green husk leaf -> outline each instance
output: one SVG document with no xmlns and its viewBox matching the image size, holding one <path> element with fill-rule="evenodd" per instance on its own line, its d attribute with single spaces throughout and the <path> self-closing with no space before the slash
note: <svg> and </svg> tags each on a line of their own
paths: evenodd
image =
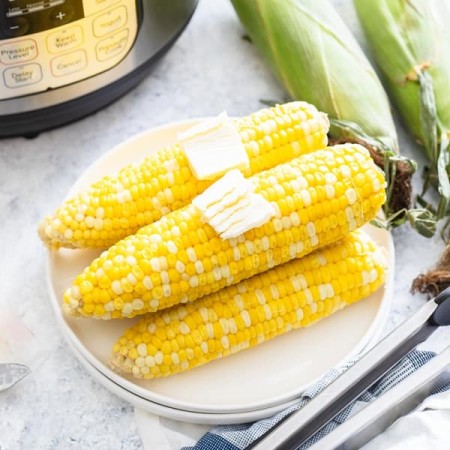
<svg viewBox="0 0 450 450">
<path fill-rule="evenodd" d="M 376 138 L 369 135 L 363 130 L 361 126 L 354 122 L 346 120 L 341 120 L 330 118 L 330 133 L 333 135 L 341 135 L 344 137 L 348 137 L 360 139 L 370 145 L 379 149 L 384 153 L 392 155 L 396 155 L 396 153 L 390 148 L 381 140 Z"/>
<path fill-rule="evenodd" d="M 449 150 L 450 120 L 450 2 L 439 0 L 354 0 L 357 12 L 374 56 L 382 72 L 385 86 L 411 132 L 425 148 L 430 163 L 429 167 L 424 168 L 424 183 L 422 193 L 417 199 L 418 205 L 426 205 L 430 212 L 435 212 L 437 221 L 450 214 Z M 431 185 L 439 192 L 439 200 L 436 206 L 424 198 Z"/>
<path fill-rule="evenodd" d="M 421 91 L 425 87 L 417 82 L 421 72 L 430 77 L 434 91 L 437 122 L 441 131 L 448 134 L 450 130 L 450 97 L 449 93 L 450 73 L 450 2 L 441 0 L 353 0 L 361 23 L 374 57 L 380 68 L 383 75 L 383 80 L 391 99 L 395 103 L 407 126 L 420 142 L 425 143 L 430 141 L 422 125 L 421 116 Z"/>
<path fill-rule="evenodd" d="M 434 214 L 424 209 L 403 209 L 391 214 L 384 219 L 378 218 L 372 220 L 371 224 L 379 228 L 388 230 L 396 227 L 408 222 L 411 226 L 414 229 L 421 235 L 427 238 L 431 238 L 436 233 L 437 223 Z"/>
<path fill-rule="evenodd" d="M 423 236 L 429 238 L 431 238 L 436 233 L 437 225 L 437 221 L 435 216 L 432 212 L 425 209 L 411 209 L 406 212 L 407 220 L 410 222 L 411 226 Z"/>
<path fill-rule="evenodd" d="M 441 133 L 439 141 L 438 138 L 438 125 L 435 97 L 432 78 L 426 70 L 419 69 L 418 74 L 418 81 L 420 88 L 420 119 L 422 131 L 424 138 L 424 145 L 431 163 L 431 167 L 426 173 L 422 197 L 424 196 L 430 184 L 435 185 L 440 195 L 436 215 L 438 219 L 443 218 L 447 211 L 450 200 L 450 184 L 447 169 L 449 163 L 448 144 L 448 140 L 445 133 Z"/>
<path fill-rule="evenodd" d="M 440 197 L 437 215 L 439 219 L 445 216 L 447 212 L 450 200 L 450 184 L 448 175 L 447 170 L 449 163 L 449 155 L 448 151 L 449 141 L 445 138 L 441 138 L 439 146 L 439 151 L 437 163 L 438 186 L 438 190 Z"/>
<path fill-rule="evenodd" d="M 438 145 L 437 134 L 437 118 L 435 98 L 432 79 L 431 78 L 427 71 L 419 70 L 417 74 L 420 90 L 420 118 L 421 128 L 424 138 L 424 145 L 428 153 L 428 157 L 435 164 L 438 158 L 438 153 L 437 149 Z"/>
</svg>

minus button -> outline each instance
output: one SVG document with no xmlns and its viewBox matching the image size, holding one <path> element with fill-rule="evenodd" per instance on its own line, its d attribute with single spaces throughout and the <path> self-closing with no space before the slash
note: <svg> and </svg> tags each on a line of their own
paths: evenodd
<svg viewBox="0 0 450 450">
<path fill-rule="evenodd" d="M 11 20 L 3 26 L 3 31 L 6 36 L 11 37 L 17 37 L 25 35 L 30 29 L 30 24 L 28 20 L 24 17 L 18 17 Z M 0 28 L 0 35 L 2 34 L 2 30 Z"/>
</svg>

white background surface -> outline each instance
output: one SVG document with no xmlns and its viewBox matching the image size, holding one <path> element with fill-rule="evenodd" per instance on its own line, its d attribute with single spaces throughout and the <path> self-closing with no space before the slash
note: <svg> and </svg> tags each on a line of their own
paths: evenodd
<svg viewBox="0 0 450 450">
<path fill-rule="evenodd" d="M 0 306 L 16 313 L 35 333 L 47 351 L 45 360 L 26 381 L 10 391 L 0 395 L 0 449 L 142 449 L 131 406 L 113 395 L 91 378 L 73 356 L 58 330 L 50 308 L 45 280 L 45 250 L 37 238 L 36 225 L 40 218 L 56 208 L 72 184 L 88 165 L 119 142 L 150 127 L 182 119 L 216 114 L 225 109 L 231 115 L 244 115 L 260 108 L 260 99 L 283 99 L 283 92 L 252 45 L 242 39 L 243 32 L 229 3 L 225 0 L 203 0 L 185 33 L 147 79 L 133 91 L 109 107 L 90 117 L 65 127 L 45 133 L 32 140 L 20 138 L 0 140 Z M 405 227 L 394 233 L 397 260 L 394 303 L 385 333 L 423 304 L 424 297 L 409 295 L 410 283 L 417 274 L 433 265 L 444 246 L 439 237 L 427 241 Z M 403 153 L 423 163 L 422 153 L 403 132 L 399 125 Z M 440 330 L 425 347 L 436 350 L 450 344 L 450 330 Z M 347 1 L 335 1 L 348 23 L 354 26 L 354 13 Z"/>
</svg>

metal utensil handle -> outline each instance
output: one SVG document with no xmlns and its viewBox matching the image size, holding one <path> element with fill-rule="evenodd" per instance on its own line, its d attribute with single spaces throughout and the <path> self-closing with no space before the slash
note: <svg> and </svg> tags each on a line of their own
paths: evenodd
<svg viewBox="0 0 450 450">
<path fill-rule="evenodd" d="M 295 412 L 247 448 L 255 450 L 295 450 L 307 440 L 386 373 L 400 360 L 420 343 L 427 339 L 440 325 L 446 325 L 450 320 L 441 311 L 448 312 L 450 301 L 450 288 L 448 288 L 435 299 L 428 302 L 414 314 L 364 355 L 351 367 L 300 410 Z"/>
<path fill-rule="evenodd" d="M 445 372 L 450 366 L 450 346 L 449 346 L 408 377 L 371 402 L 364 408 L 336 428 L 312 446 L 309 450 L 352 449 L 360 448 L 376 436 L 384 431 L 398 418 L 405 415 L 411 411 L 430 395 L 434 392 L 437 387 L 450 381 L 450 373 Z"/>
</svg>

